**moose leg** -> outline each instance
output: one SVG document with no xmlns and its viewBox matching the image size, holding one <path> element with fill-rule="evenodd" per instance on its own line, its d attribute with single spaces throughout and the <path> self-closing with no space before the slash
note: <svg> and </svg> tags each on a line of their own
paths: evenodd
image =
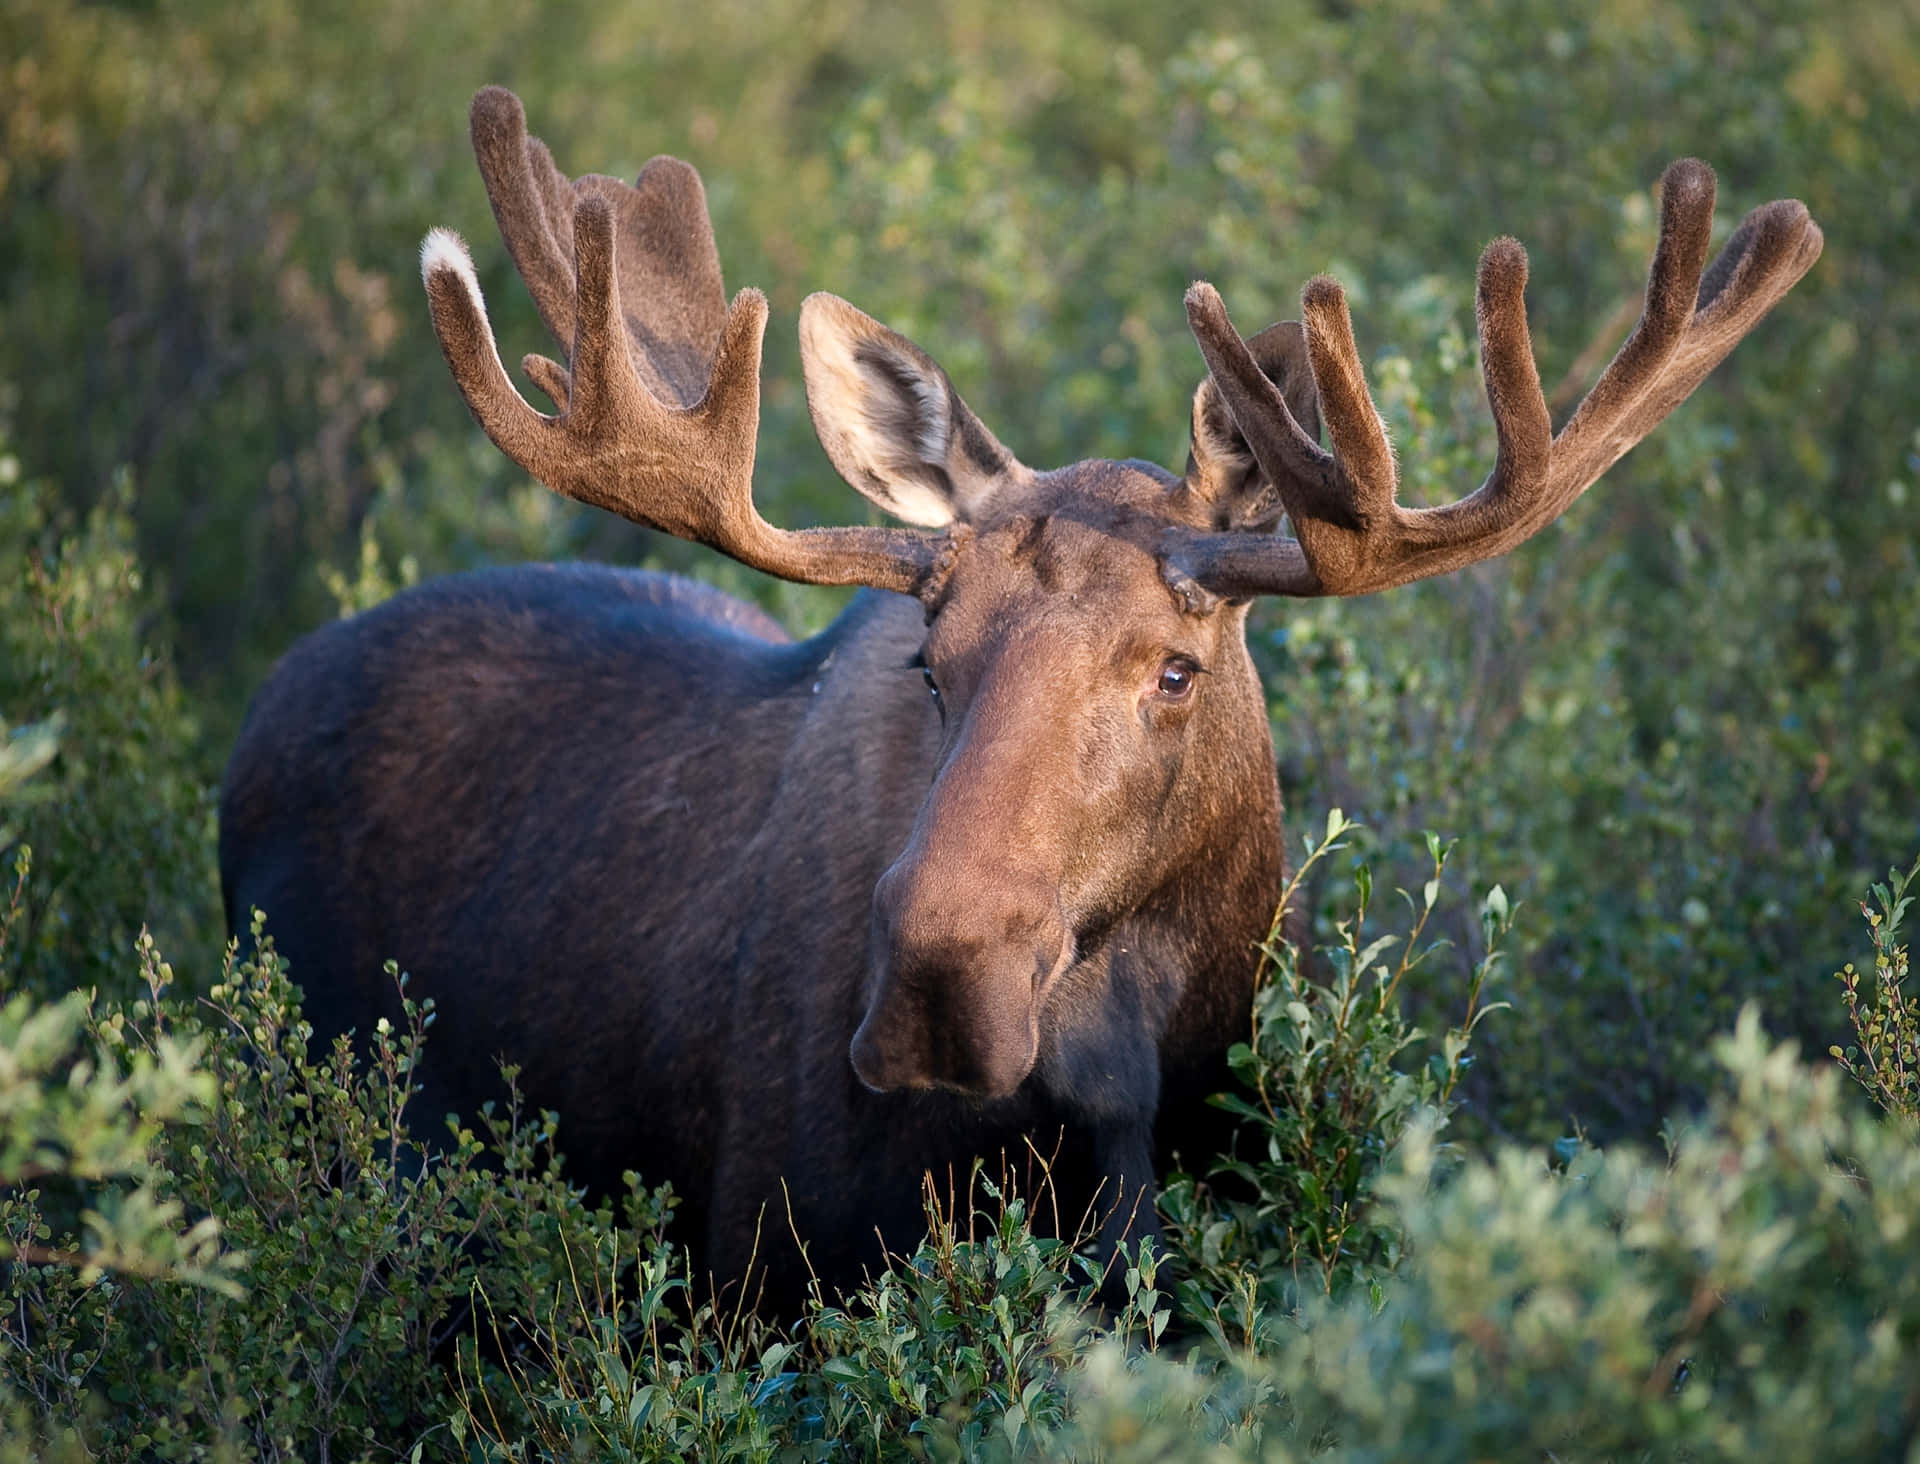
<svg viewBox="0 0 1920 1464">
<path fill-rule="evenodd" d="M 1130 1123 L 1097 1130 L 1093 1148 L 1099 1195 L 1097 1203 L 1100 1220 L 1097 1245 L 1106 1269 L 1100 1290 L 1102 1303 L 1116 1307 L 1124 1305 L 1127 1298 L 1125 1275 L 1140 1242 L 1150 1236 L 1158 1249 L 1163 1238 L 1157 1217 L 1151 1126 L 1144 1123 Z"/>
</svg>

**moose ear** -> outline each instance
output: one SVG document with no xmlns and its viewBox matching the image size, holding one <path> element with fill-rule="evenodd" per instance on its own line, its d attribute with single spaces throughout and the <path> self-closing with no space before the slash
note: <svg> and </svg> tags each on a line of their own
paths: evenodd
<svg viewBox="0 0 1920 1464">
<path fill-rule="evenodd" d="M 846 482 L 890 514 L 911 524 L 934 527 L 974 517 L 1007 481 L 1029 474 L 968 409 L 941 368 L 914 344 L 833 295 L 818 292 L 804 300 L 800 315 L 800 342 L 809 409 L 819 441 Z"/>
<path fill-rule="evenodd" d="M 1193 397 L 1191 445 L 1183 491 L 1202 506 L 1211 529 L 1262 531 L 1274 528 L 1284 513 L 1280 493 L 1261 470 L 1210 374 L 1199 385 Z M 1279 388 L 1291 414 L 1310 441 L 1318 441 L 1320 428 L 1318 393 L 1309 362 L 1304 330 L 1298 321 L 1276 323 L 1246 341 L 1261 371 Z"/>
</svg>

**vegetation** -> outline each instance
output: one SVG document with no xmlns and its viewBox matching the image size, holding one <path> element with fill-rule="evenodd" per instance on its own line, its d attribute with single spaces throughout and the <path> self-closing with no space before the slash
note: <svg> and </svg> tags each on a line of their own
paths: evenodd
<svg viewBox="0 0 1920 1464">
<path fill-rule="evenodd" d="M 1387 1062 L 1421 1041 L 1400 1019 L 1394 989 L 1419 961 L 1428 895 L 1412 901 L 1414 929 L 1371 942 L 1350 965 L 1370 885 L 1364 864 L 1327 984 L 1304 980 L 1286 951 L 1262 988 L 1241 1070 L 1250 1154 L 1224 1165 L 1259 1201 L 1218 1199 L 1201 1179 L 1177 1176 L 1166 1199 L 1173 1249 L 1141 1243 L 1117 1312 L 1092 1306 L 1101 1268 L 1084 1247 L 1033 1236 L 1024 1198 L 978 1174 L 959 1200 L 929 1191 L 927 1240 L 850 1297 L 817 1295 L 790 1331 L 701 1300 L 670 1239 L 671 1195 L 631 1185 L 623 1205 L 588 1209 L 564 1181 L 555 1118 L 508 1107 L 423 1160 L 407 1077 L 428 1038 L 432 1008 L 407 1001 L 404 1029 L 381 1027 L 363 1064 L 346 1043 L 315 1051 L 279 958 L 226 964 L 200 1003 L 182 1002 L 148 941 L 138 957 L 148 995 L 100 1010 L 17 999 L 0 1016 L 8 1063 L 0 1090 L 0 1249 L 0 1388 L 24 1443 L 99 1457 L 831 1458 L 1060 1456 L 1148 1459 L 1205 1448 L 1221 1457 L 1472 1458 L 1523 1450 L 1565 1458 L 1890 1457 L 1920 1440 L 1912 1361 L 1920 1339 L 1920 1288 L 1910 1263 L 1920 1157 L 1911 1129 L 1845 1106 L 1837 1068 L 1814 1071 L 1765 1038 L 1751 1009 L 1715 1052 L 1729 1079 L 1704 1116 L 1670 1135 L 1668 1156 L 1563 1145 L 1555 1163 L 1520 1145 L 1469 1158 L 1442 1141 L 1493 961 L 1465 976 L 1466 1016 L 1420 1067 Z M 88 1181 L 85 1240 L 53 1235 L 36 1181 Z M 1491 895 L 1481 914 L 1496 935 L 1509 912 Z"/>
<path fill-rule="evenodd" d="M 1554 6 L 1537 0 L 1050 7 L 958 0 L 933 17 L 864 1 L 709 6 L 698 21 L 644 0 L 589 7 L 228 5 L 14 3 L 0 12 L 0 1141 L 0 1457 L 1109 1457 L 1920 1458 L 1916 1029 L 1906 954 L 1920 825 L 1920 365 L 1920 19 L 1910 2 Z M 1625 331 L 1653 228 L 1649 184 L 1676 154 L 1715 164 L 1725 219 L 1780 193 L 1805 198 L 1830 241 L 1817 269 L 1697 395 L 1554 529 L 1511 558 L 1369 601 L 1260 605 L 1252 619 L 1294 829 L 1324 829 L 1295 889 L 1317 958 L 1274 940 L 1229 1104 L 1243 1120 L 1236 1152 L 1167 1182 L 1164 1247 L 1133 1257 L 1125 1309 L 1088 1311 L 1088 1258 L 1026 1226 L 1044 1200 L 981 1172 L 970 1195 L 930 1195 L 927 1243 L 851 1298 L 824 1296 L 788 1331 L 702 1304 L 673 1245 L 672 1197 L 636 1181 L 621 1204 L 591 1209 L 564 1184 L 565 1115 L 488 1114 L 426 1164 L 406 1082 L 433 1016 L 421 1007 L 363 1056 L 312 1047 L 281 963 L 221 953 L 212 791 L 250 689 L 297 633 L 421 576 L 499 559 L 585 554 L 704 574 L 809 630 L 839 604 L 569 507 L 513 474 L 460 410 L 415 294 L 413 248 L 436 222 L 469 233 L 504 343 L 539 346 L 537 319 L 493 238 L 463 132 L 466 100 L 483 80 L 513 85 L 566 167 L 627 171 L 664 149 L 706 175 L 730 284 L 761 283 L 774 301 L 757 492 L 775 522 L 845 522 L 858 511 L 810 437 L 790 323 L 806 290 L 832 288 L 927 345 L 998 434 L 1034 464 L 1100 453 L 1179 461 L 1198 363 L 1179 313 L 1185 283 L 1211 277 L 1244 324 L 1285 316 L 1310 273 L 1342 276 L 1412 498 L 1440 502 L 1477 483 L 1493 452 L 1471 341 L 1471 266 L 1488 236 L 1511 231 L 1532 249 L 1531 318 L 1550 397 L 1570 403 Z"/>
<path fill-rule="evenodd" d="M 171 944 L 211 950 L 217 938 L 212 789 L 203 769 L 196 722 L 169 663 L 146 649 L 151 610 L 135 551 L 125 489 L 74 521 L 65 522 L 53 490 L 44 481 L 14 482 L 0 504 L 0 718 L 21 723 L 0 747 L 0 832 L 31 845 L 32 865 L 11 889 L 16 911 L 6 969 L 24 988 L 51 995 L 89 986 L 130 991 L 128 956 L 141 929 L 151 922 Z M 0 455 L 6 454 L 4 424 L 0 422 Z"/>
<path fill-rule="evenodd" d="M 1886 882 L 1872 885 L 1875 908 L 1864 901 L 1860 908 L 1869 925 L 1874 949 L 1874 981 L 1871 993 L 1863 1008 L 1859 974 L 1850 962 L 1836 975 L 1843 985 L 1846 1009 L 1860 1044 L 1830 1048 L 1830 1053 L 1890 1117 L 1920 1127 L 1920 1017 L 1905 986 L 1909 970 L 1908 948 L 1898 940 L 1902 921 L 1914 898 L 1906 892 L 1920 872 L 1920 861 L 1907 871 L 1890 870 Z"/>
</svg>

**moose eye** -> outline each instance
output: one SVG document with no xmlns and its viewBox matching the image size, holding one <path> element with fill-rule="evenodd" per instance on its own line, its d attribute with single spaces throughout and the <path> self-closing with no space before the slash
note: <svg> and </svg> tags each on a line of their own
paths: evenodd
<svg viewBox="0 0 1920 1464">
<path fill-rule="evenodd" d="M 925 658 L 924 651 L 916 653 L 908 663 L 910 667 L 920 671 L 928 691 L 936 702 L 940 702 L 940 691 L 933 673 Z"/>
<path fill-rule="evenodd" d="M 1179 701 L 1184 699 L 1190 694 L 1197 669 L 1192 662 L 1182 657 L 1176 657 L 1168 660 L 1160 670 L 1156 689 L 1162 700 Z"/>
</svg>

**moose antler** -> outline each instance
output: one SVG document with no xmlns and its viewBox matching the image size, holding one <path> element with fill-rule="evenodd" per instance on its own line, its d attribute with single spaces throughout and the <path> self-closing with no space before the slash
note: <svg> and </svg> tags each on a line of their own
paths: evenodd
<svg viewBox="0 0 1920 1464">
<path fill-rule="evenodd" d="M 568 354 L 567 366 L 530 354 L 523 368 L 561 410 L 543 415 L 521 398 L 501 362 L 470 257 L 456 234 L 436 228 L 422 245 L 422 270 L 436 331 L 457 384 L 476 420 L 502 452 L 551 489 L 660 531 L 713 547 L 757 569 L 803 583 L 871 585 L 913 594 L 933 570 L 940 547 L 934 538 L 911 530 L 858 527 L 781 530 L 759 517 L 751 498 L 766 300 L 757 289 L 743 289 L 728 307 L 702 186 L 694 169 L 672 158 L 653 158 L 632 186 L 605 176 L 564 177 L 543 143 L 527 135 L 522 104 L 506 90 L 489 86 L 475 96 L 470 117 L 475 150 L 500 230 L 545 322 Z"/>
<path fill-rule="evenodd" d="M 1476 302 L 1483 366 L 1497 437 L 1496 463 L 1481 488 L 1459 501 L 1432 509 L 1400 506 L 1393 455 L 1364 379 L 1343 291 L 1333 279 L 1318 276 L 1302 292 L 1309 362 L 1332 449 L 1326 450 L 1295 421 L 1280 390 L 1262 372 L 1211 285 L 1196 282 L 1185 297 L 1189 322 L 1219 390 L 1258 464 L 1281 494 L 1295 538 L 1248 532 L 1179 531 L 1163 554 L 1167 580 L 1180 590 L 1195 585 L 1223 597 L 1358 595 L 1446 572 L 1507 552 L 1558 518 L 1583 491 L 1681 402 L 1817 259 L 1823 238 L 1802 203 L 1780 199 L 1751 212 L 1704 275 L 1715 197 L 1715 176 L 1705 163 L 1685 158 L 1668 167 L 1662 181 L 1660 234 L 1650 271 L 1644 312 L 1633 333 L 1559 434 L 1554 435 L 1532 354 L 1525 313 L 1526 253 L 1517 240 L 1497 238 L 1481 256 Z"/>
</svg>

